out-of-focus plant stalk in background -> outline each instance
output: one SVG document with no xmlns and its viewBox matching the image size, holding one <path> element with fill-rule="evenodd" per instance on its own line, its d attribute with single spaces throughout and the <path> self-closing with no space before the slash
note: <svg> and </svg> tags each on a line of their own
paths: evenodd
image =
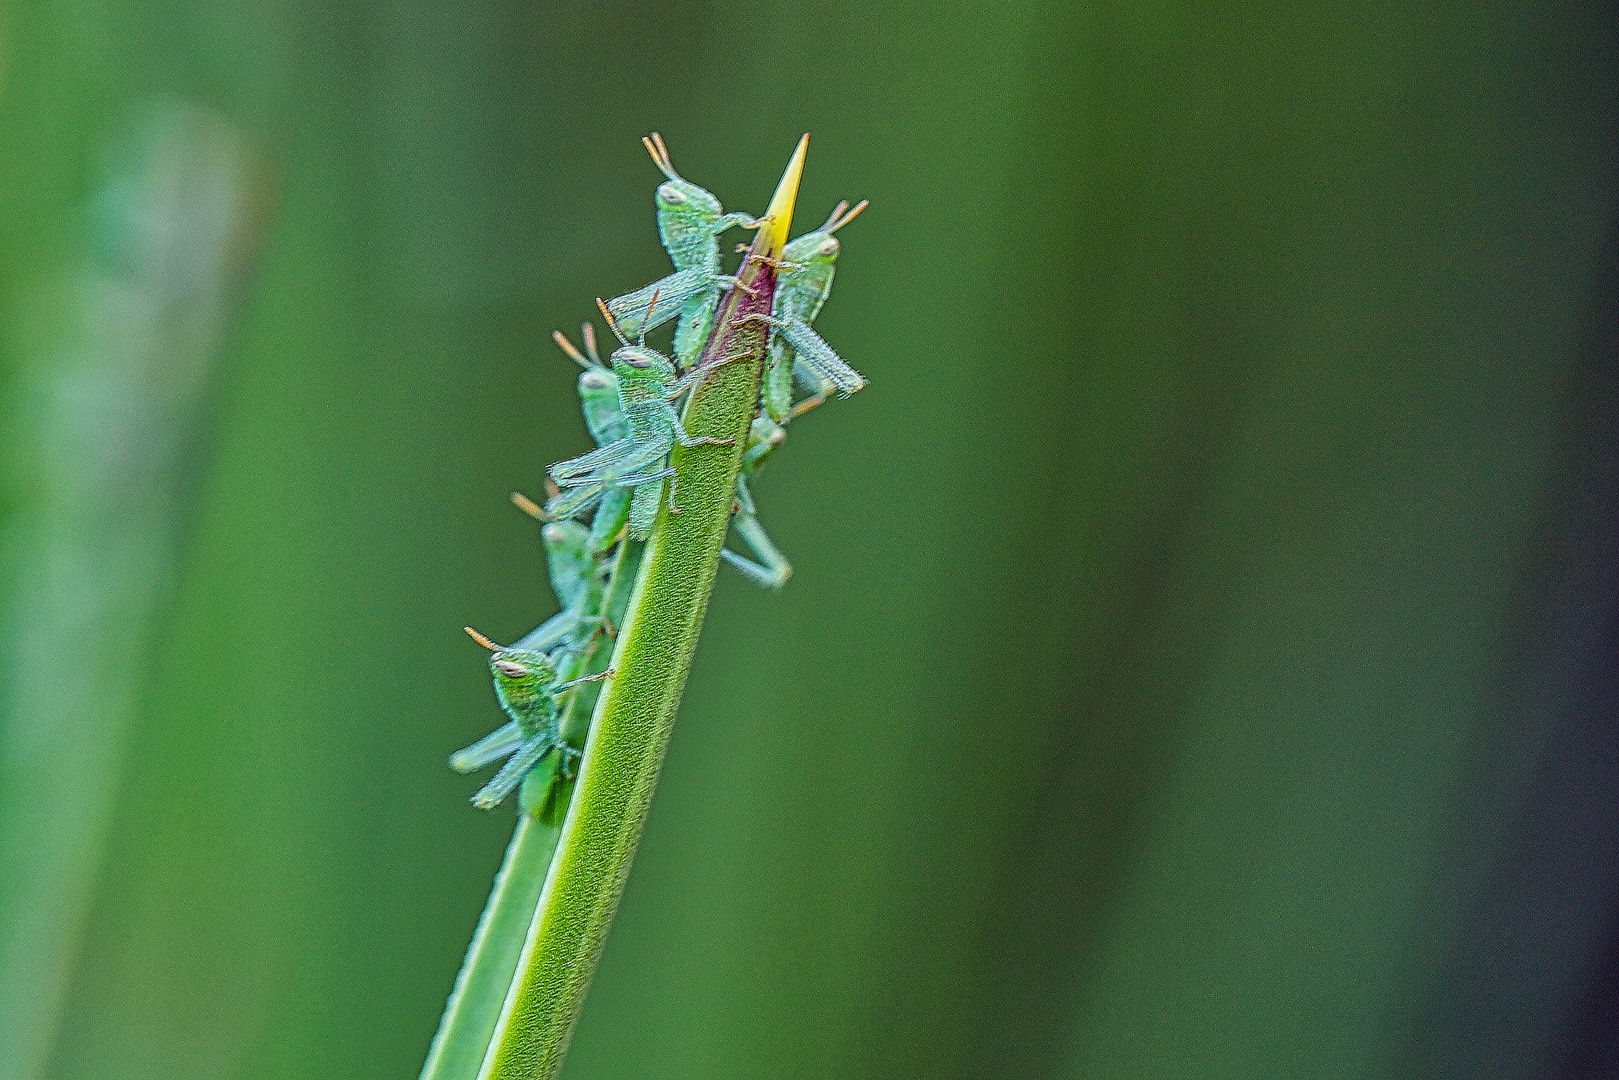
<svg viewBox="0 0 1619 1080">
<path fill-rule="evenodd" d="M 223 117 L 177 100 L 160 100 L 138 107 L 77 226 L 86 259 L 26 279 L 12 345 L 22 362 L 6 448 L 10 481 L 18 486 L 26 508 L 6 524 L 5 571 L 11 587 L 0 632 L 0 856 L 0 1076 L 39 1076 L 58 1026 L 72 971 L 81 961 L 90 901 L 112 819 L 129 727 L 148 681 L 152 646 L 165 623 L 189 505 L 186 496 L 204 446 L 203 411 L 226 320 L 267 211 L 263 178 L 237 130 Z M 49 326 L 44 313 L 61 313 L 64 322 Z"/>
</svg>

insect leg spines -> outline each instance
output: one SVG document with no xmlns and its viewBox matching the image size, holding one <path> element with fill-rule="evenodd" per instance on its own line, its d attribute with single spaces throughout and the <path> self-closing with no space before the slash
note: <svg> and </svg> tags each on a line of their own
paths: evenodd
<svg viewBox="0 0 1619 1080">
<path fill-rule="evenodd" d="M 674 475 L 674 468 L 664 467 L 651 472 L 610 477 L 589 476 L 567 481 L 565 490 L 547 504 L 547 512 L 557 518 L 581 515 L 600 502 L 605 505 L 605 498 L 615 492 L 633 489 L 638 492 L 645 486 L 654 484 Z M 627 517 L 634 514 L 633 498 L 625 512 Z M 616 528 L 608 523 L 603 530 L 613 529 L 616 536 Z M 645 538 L 632 531 L 632 536 L 637 539 Z M 618 510 L 615 503 L 614 514 Z"/>
<path fill-rule="evenodd" d="M 777 332 L 796 351 L 795 363 L 802 363 L 824 382 L 832 386 L 840 397 L 846 397 L 867 385 L 867 380 L 846 363 L 812 328 L 802 321 L 794 319 L 777 326 Z"/>
<path fill-rule="evenodd" d="M 554 463 L 547 470 L 550 476 L 559 483 L 574 476 L 585 476 L 620 461 L 638 447 L 638 441 L 631 437 L 626 437 L 587 453 L 565 461 Z"/>
</svg>

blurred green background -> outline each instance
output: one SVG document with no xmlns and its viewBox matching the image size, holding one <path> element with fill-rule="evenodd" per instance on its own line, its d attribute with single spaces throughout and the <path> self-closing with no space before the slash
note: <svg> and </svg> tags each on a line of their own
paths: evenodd
<svg viewBox="0 0 1619 1080">
<path fill-rule="evenodd" d="M 1610 778 L 1590 777 L 1548 804 L 1591 808 L 1584 824 L 1526 827 L 1560 760 L 1607 760 L 1567 733 L 1612 601 L 1601 479 L 1613 395 L 1610 311 L 1619 104 L 1614 13 L 1603 3 L 880 4 L 431 1 L 54 0 L 6 5 L 0 24 L 0 260 L 4 489 L 0 496 L 0 1079 L 414 1077 L 510 830 L 512 813 L 478 814 L 444 758 L 495 724 L 485 661 L 461 625 L 510 641 L 554 611 L 533 526 L 505 502 L 586 445 L 569 364 L 547 337 L 663 272 L 641 134 L 661 130 L 681 171 L 735 209 L 760 210 L 800 132 L 813 133 L 797 231 L 820 222 L 839 198 L 873 202 L 843 237 L 838 287 L 817 326 L 872 385 L 803 419 L 756 489 L 764 519 L 798 572 L 779 596 L 723 570 L 643 848 L 564 1073 L 566 1078 L 1564 1076 L 1612 916 Z M 1586 839 L 1539 872 L 1523 859 L 1569 833 Z"/>
</svg>

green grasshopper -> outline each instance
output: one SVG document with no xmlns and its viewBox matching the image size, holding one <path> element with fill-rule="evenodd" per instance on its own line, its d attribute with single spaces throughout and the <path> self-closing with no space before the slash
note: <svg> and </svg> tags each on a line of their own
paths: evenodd
<svg viewBox="0 0 1619 1080">
<path fill-rule="evenodd" d="M 733 227 L 757 228 L 762 222 L 742 213 L 726 214 L 715 195 L 681 177 L 674 169 L 661 137 L 656 132 L 642 141 L 667 180 L 657 188 L 655 197 L 659 235 L 677 271 L 641 289 L 607 301 L 607 309 L 626 334 L 642 334 L 679 315 L 673 352 L 682 367 L 691 367 L 708 337 L 720 290 L 736 280 L 721 273 L 719 235 Z M 655 302 L 660 296 L 668 306 L 659 310 Z"/>
<path fill-rule="evenodd" d="M 731 551 L 722 551 L 723 557 L 752 580 L 766 588 L 781 589 L 793 570 L 766 534 L 758 519 L 747 480 L 786 437 L 785 430 L 765 417 L 754 418 L 737 488 L 738 511 L 733 526 L 761 562 L 753 562 Z M 585 347 L 583 353 L 558 331 L 552 335 L 557 344 L 572 359 L 586 369 L 580 378 L 580 393 L 588 427 L 599 444 L 605 445 L 618 432 L 627 430 L 616 395 L 602 392 L 609 385 L 616 391 L 616 376 L 601 364 L 596 347 L 593 327 L 587 322 L 580 327 Z M 623 495 L 621 490 L 605 494 L 591 528 L 592 550 L 604 550 L 595 540 L 604 531 L 614 538 L 625 523 L 623 517 L 603 523 L 610 513 L 608 499 Z M 543 512 L 530 504 L 525 509 L 543 519 Z"/>
<path fill-rule="evenodd" d="M 554 519 L 575 517 L 602 500 L 607 493 L 616 489 L 635 489 L 629 513 L 629 536 L 644 540 L 650 527 L 662 481 L 675 475 L 665 460 L 675 443 L 688 448 L 706 445 L 731 445 L 735 439 L 691 436 L 684 428 L 672 403 L 695 381 L 717 366 L 745 355 L 725 357 L 678 377 L 672 360 L 644 344 L 644 331 L 636 345 L 630 345 L 604 304 L 602 310 L 623 345 L 612 354 L 612 374 L 616 377 L 619 403 L 628 432 L 626 436 L 576 458 L 550 465 L 549 475 L 562 491 L 548 502 L 545 513 Z M 677 512 L 674 484 L 669 489 L 670 512 Z M 655 306 L 658 298 L 655 294 L 649 307 Z"/>
<path fill-rule="evenodd" d="M 618 378 L 614 371 L 600 360 L 593 325 L 587 321 L 580 326 L 585 350 L 582 354 L 561 332 L 553 332 L 553 339 L 564 352 L 584 369 L 578 380 L 578 391 L 587 428 L 599 447 L 605 447 L 629 436 L 630 430 L 620 403 Z M 615 544 L 634 511 L 637 534 L 644 535 L 656 510 L 656 492 L 650 488 L 644 497 L 639 489 L 614 488 L 603 492 L 591 529 L 590 544 L 592 552 L 603 554 Z M 543 512 L 534 515 L 544 520 Z"/>
<path fill-rule="evenodd" d="M 490 781 L 471 798 L 475 807 L 488 810 L 498 805 L 554 749 L 567 758 L 580 753 L 561 740 L 559 695 L 581 684 L 611 678 L 612 669 L 580 679 L 558 681 L 556 666 L 551 657 L 540 651 L 498 645 L 469 627 L 466 632 L 492 653 L 490 662 L 497 698 L 511 721 L 486 737 L 451 756 L 451 768 L 468 773 L 505 758 L 505 764 Z"/>
<path fill-rule="evenodd" d="M 838 356 L 810 326 L 829 296 L 840 244 L 833 234 L 862 212 L 869 203 L 863 200 L 845 215 L 849 203 L 841 201 L 821 228 L 791 240 L 784 248 L 771 318 L 752 316 L 772 326 L 769 365 L 765 374 L 762 397 L 766 413 L 780 425 L 822 403 L 832 392 L 843 398 L 864 387 L 867 381 Z M 794 375 L 815 390 L 814 395 L 794 407 L 792 400 Z"/>
</svg>

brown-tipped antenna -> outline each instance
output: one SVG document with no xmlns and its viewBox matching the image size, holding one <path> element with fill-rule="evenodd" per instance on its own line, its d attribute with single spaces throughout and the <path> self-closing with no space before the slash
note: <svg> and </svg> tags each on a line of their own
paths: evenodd
<svg viewBox="0 0 1619 1080">
<path fill-rule="evenodd" d="M 501 647 L 471 627 L 464 627 L 465 632 L 475 640 L 480 645 L 493 652 L 501 651 Z"/>
<path fill-rule="evenodd" d="M 674 169 L 666 147 L 659 133 L 654 132 L 648 137 L 643 137 L 643 143 L 657 166 L 669 179 L 679 181 L 683 179 Z"/>
<path fill-rule="evenodd" d="M 539 505 L 521 493 L 513 491 L 511 495 L 511 501 L 524 513 L 537 520 L 549 522 L 550 518 Z"/>
<path fill-rule="evenodd" d="M 846 225 L 862 212 L 869 204 L 869 200 L 862 200 L 840 220 L 836 220 L 840 211 L 847 206 L 846 202 L 840 203 L 838 208 L 829 219 L 827 225 L 823 227 L 823 231 L 834 232 Z"/>
<path fill-rule="evenodd" d="M 553 331 L 552 336 L 554 341 L 567 356 L 581 366 L 589 369 L 601 366 L 598 362 L 594 363 L 584 355 L 559 331 Z"/>
<path fill-rule="evenodd" d="M 823 232 L 831 232 L 836 226 L 838 217 L 848 208 L 849 204 L 847 200 L 842 200 L 836 206 L 824 224 L 816 231 Z"/>
<path fill-rule="evenodd" d="M 644 347 L 647 328 L 651 325 L 656 306 L 660 295 L 660 290 L 654 290 L 648 304 L 645 315 L 642 321 L 641 330 L 638 339 L 638 346 Z"/>
<path fill-rule="evenodd" d="M 595 302 L 611 330 L 621 343 L 628 345 L 629 343 L 621 331 L 616 321 L 601 298 L 597 297 Z"/>
<path fill-rule="evenodd" d="M 581 323 L 581 333 L 585 346 L 586 354 L 597 367 L 605 366 L 601 362 L 597 348 L 596 337 L 593 324 L 588 321 Z"/>
</svg>

